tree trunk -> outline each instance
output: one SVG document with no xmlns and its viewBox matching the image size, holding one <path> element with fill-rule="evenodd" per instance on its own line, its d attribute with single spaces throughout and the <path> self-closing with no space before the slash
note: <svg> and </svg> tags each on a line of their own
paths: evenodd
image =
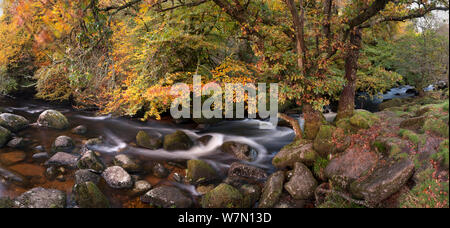
<svg viewBox="0 0 450 228">
<path fill-rule="evenodd" d="M 303 0 L 300 0 L 300 14 L 298 11 L 295 4 L 294 0 L 285 0 L 285 2 L 292 16 L 294 29 L 295 29 L 296 39 L 296 47 L 298 58 L 297 56 L 297 61 L 299 69 L 301 72 L 305 73 L 306 57 L 306 49 L 304 37 L 304 17 Z"/>
<path fill-rule="evenodd" d="M 347 81 L 339 100 L 337 120 L 345 118 L 352 116 L 355 108 L 355 102 L 356 80 L 356 75 L 358 67 L 358 63 L 359 55 L 361 47 L 361 31 L 358 29 L 354 29 L 350 35 L 350 42 L 347 49 L 347 55 L 345 61 L 345 78 Z"/>
</svg>

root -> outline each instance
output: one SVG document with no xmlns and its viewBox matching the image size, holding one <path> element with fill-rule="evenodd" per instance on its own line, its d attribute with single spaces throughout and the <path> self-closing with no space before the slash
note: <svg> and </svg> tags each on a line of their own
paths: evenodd
<svg viewBox="0 0 450 228">
<path fill-rule="evenodd" d="M 288 122 L 292 127 L 295 133 L 297 139 L 301 139 L 303 138 L 303 134 L 299 123 L 297 119 L 290 117 L 287 115 L 279 112 L 278 117 Z"/>
</svg>

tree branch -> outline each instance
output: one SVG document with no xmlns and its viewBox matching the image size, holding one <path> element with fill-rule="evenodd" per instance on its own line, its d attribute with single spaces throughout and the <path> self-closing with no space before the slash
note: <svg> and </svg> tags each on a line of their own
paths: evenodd
<svg viewBox="0 0 450 228">
<path fill-rule="evenodd" d="M 279 112 L 278 117 L 288 122 L 292 127 L 295 133 L 297 139 L 301 139 L 303 138 L 303 134 L 298 121 L 297 119 L 290 117 L 287 115 Z"/>
</svg>

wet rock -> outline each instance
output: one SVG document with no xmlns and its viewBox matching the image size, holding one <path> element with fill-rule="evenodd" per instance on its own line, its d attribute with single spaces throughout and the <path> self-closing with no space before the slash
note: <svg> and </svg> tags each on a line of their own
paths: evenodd
<svg viewBox="0 0 450 228">
<path fill-rule="evenodd" d="M 170 175 L 170 171 L 161 164 L 160 163 L 156 163 L 152 168 L 153 176 L 157 177 L 158 178 L 165 178 L 169 176 Z"/>
<path fill-rule="evenodd" d="M 24 186 L 27 185 L 27 181 L 26 178 L 20 175 L 1 167 L 0 165 L 0 180 L 3 179 L 8 182 L 10 182 L 20 186 Z"/>
<path fill-rule="evenodd" d="M 145 194 L 147 192 L 152 188 L 152 185 L 148 182 L 144 180 L 140 180 L 135 182 L 134 187 L 131 191 L 132 195 L 136 196 Z"/>
<path fill-rule="evenodd" d="M 210 165 L 204 161 L 198 160 L 189 160 L 187 163 L 187 168 L 186 177 L 187 181 L 188 181 L 193 184 L 198 184 L 212 181 L 218 178 L 218 175 L 215 169 Z"/>
<path fill-rule="evenodd" d="M 355 109 L 354 114 L 349 120 L 351 124 L 359 129 L 368 129 L 370 128 L 378 122 L 379 120 L 378 116 L 365 110 L 356 110 Z"/>
<path fill-rule="evenodd" d="M 41 187 L 38 187 L 26 192 L 20 196 L 15 200 L 15 207 L 22 208 L 66 208 L 66 196 L 64 192 L 58 190 L 50 189 L 45 189 Z"/>
<path fill-rule="evenodd" d="M 71 132 L 74 134 L 79 135 L 83 135 L 87 133 L 87 127 L 83 125 L 79 125 L 81 126 L 78 126 L 74 128 L 73 128 Z"/>
<path fill-rule="evenodd" d="M 313 144 L 309 141 L 305 140 L 297 140 L 292 143 L 282 148 L 275 156 L 272 161 L 272 163 L 276 168 L 281 169 L 288 167 L 293 167 L 296 162 L 302 162 L 309 165 L 312 165 L 318 156 L 316 152 L 313 148 Z"/>
<path fill-rule="evenodd" d="M 210 140 L 214 137 L 210 135 L 206 135 L 204 136 L 203 136 L 197 139 L 197 142 L 201 145 L 202 145 L 206 146 L 210 141 Z"/>
<path fill-rule="evenodd" d="M 4 165 L 8 166 L 24 161 L 26 158 L 26 154 L 23 152 L 9 152 L 11 153 L 6 153 L 0 154 L 0 163 L 2 163 Z"/>
<path fill-rule="evenodd" d="M 40 114 L 40 115 L 37 122 L 39 126 L 44 127 L 51 128 L 59 130 L 63 130 L 69 128 L 70 124 L 67 118 L 61 113 L 57 111 L 53 110 L 47 110 Z"/>
<path fill-rule="evenodd" d="M 56 179 L 56 178 L 58 175 L 57 169 L 55 167 L 51 166 L 46 169 L 44 174 L 47 179 L 52 181 L 52 180 Z"/>
<path fill-rule="evenodd" d="M 182 175 L 178 173 L 174 173 L 173 175 L 173 179 L 177 182 L 179 183 L 183 183 L 184 181 L 184 179 Z"/>
<path fill-rule="evenodd" d="M 19 137 L 14 137 L 13 139 L 8 142 L 7 146 L 14 149 L 18 149 L 26 147 L 28 145 L 29 141 L 23 138 Z"/>
<path fill-rule="evenodd" d="M 400 190 L 400 188 L 406 184 L 406 183 L 411 177 L 414 171 L 414 163 L 408 159 L 404 159 L 400 161 L 390 162 L 390 164 L 378 168 L 373 172 L 368 175 L 352 183 L 350 189 L 354 197 L 358 198 L 363 199 L 370 204 L 375 205 L 386 199 L 396 192 Z"/>
<path fill-rule="evenodd" d="M 221 150 L 225 153 L 227 153 L 235 156 L 237 159 L 246 161 L 250 162 L 255 160 L 256 159 L 258 154 L 256 150 L 245 144 L 243 144 L 235 142 L 226 142 L 221 146 Z"/>
<path fill-rule="evenodd" d="M 133 181 L 131 176 L 121 167 L 117 166 L 113 166 L 106 169 L 102 174 L 102 176 L 110 187 L 116 189 L 128 189 L 133 187 Z"/>
<path fill-rule="evenodd" d="M 303 164 L 298 162 L 295 165 L 293 176 L 290 179 L 285 185 L 285 189 L 289 192 L 292 197 L 297 200 L 305 200 L 311 198 L 314 194 L 314 192 L 318 184 L 310 170 Z"/>
<path fill-rule="evenodd" d="M 77 167 L 77 164 L 79 157 L 76 155 L 71 154 L 63 152 L 58 152 L 49 159 L 45 164 L 47 166 L 57 166 L 57 167 L 61 166 L 73 169 Z"/>
<path fill-rule="evenodd" d="M 262 181 L 268 178 L 267 174 L 263 169 L 249 165 L 236 162 L 234 163 L 233 163 L 228 171 L 228 177 L 237 177 L 254 180 L 257 181 Z"/>
<path fill-rule="evenodd" d="M 17 132 L 26 128 L 29 126 L 29 121 L 25 118 L 21 116 L 7 113 L 2 113 L 4 114 L 0 114 L 0 126 L 1 126 L 13 132 Z"/>
<path fill-rule="evenodd" d="M 90 169 L 94 170 L 98 172 L 102 172 L 106 167 L 99 157 L 92 151 L 86 151 L 79 160 L 77 164 L 77 167 L 80 169 Z"/>
<path fill-rule="evenodd" d="M 421 116 L 419 117 L 409 118 L 405 120 L 404 120 L 400 123 L 400 127 L 403 128 L 413 130 L 418 130 L 422 128 L 427 118 L 426 116 Z"/>
<path fill-rule="evenodd" d="M 49 159 L 49 155 L 48 154 L 44 152 L 45 153 L 37 153 L 32 156 L 32 158 L 33 162 L 40 163 L 42 163 Z"/>
<path fill-rule="evenodd" d="M 98 184 L 100 180 L 100 176 L 97 174 L 92 172 L 92 171 L 85 169 L 80 169 L 82 170 L 77 170 L 74 175 L 75 177 L 75 184 L 79 184 L 87 182 L 91 182 L 95 184 Z"/>
<path fill-rule="evenodd" d="M 202 199 L 201 204 L 203 208 L 243 208 L 243 197 L 241 193 L 235 188 L 227 184 L 221 184 L 215 188 L 211 191 L 206 194 Z"/>
<path fill-rule="evenodd" d="M 11 199 L 4 197 L 0 197 L 0 209 L 14 208 L 12 207 L 14 207 L 14 201 L 11 200 Z"/>
<path fill-rule="evenodd" d="M 164 138 L 164 149 L 168 151 L 187 150 L 188 150 L 193 146 L 193 142 L 192 141 L 187 134 L 182 131 L 176 131 L 175 133 L 167 135 Z"/>
<path fill-rule="evenodd" d="M 240 187 L 239 190 L 243 196 L 243 207 L 246 208 L 252 208 L 260 198 L 262 193 L 262 188 L 257 185 L 253 185 L 247 184 Z"/>
<path fill-rule="evenodd" d="M 199 194 L 204 195 L 213 190 L 216 187 L 213 185 L 208 185 L 206 186 L 198 186 L 196 189 L 196 190 Z"/>
<path fill-rule="evenodd" d="M 72 191 L 75 201 L 80 208 L 110 208 L 110 204 L 108 200 L 105 196 L 96 185 L 92 182 L 85 182 L 83 183 L 75 184 Z"/>
<path fill-rule="evenodd" d="M 334 158 L 330 161 L 325 169 L 325 176 L 331 180 L 336 184 L 345 190 L 349 185 L 351 183 L 360 177 L 361 175 L 375 166 L 378 159 L 378 155 L 375 152 L 362 149 L 363 148 L 352 148 Z"/>
<path fill-rule="evenodd" d="M 116 156 L 115 157 L 113 161 L 114 165 L 119 166 L 123 168 L 128 172 L 133 173 L 140 172 L 142 169 L 141 163 L 136 159 L 129 158 L 131 157 L 129 156 L 124 154 L 120 154 Z"/>
<path fill-rule="evenodd" d="M 180 190 L 174 187 L 162 186 L 151 190 L 141 197 L 141 201 L 158 207 L 167 208 L 187 208 L 191 207 L 192 203 L 191 199 L 183 194 Z"/>
<path fill-rule="evenodd" d="M 0 148 L 2 148 L 9 140 L 11 136 L 11 132 L 5 128 L 4 128 L 0 126 Z"/>
<path fill-rule="evenodd" d="M 45 152 L 45 148 L 41 145 L 39 145 L 35 147 L 34 150 L 37 151 L 41 152 Z"/>
<path fill-rule="evenodd" d="M 52 146 L 51 151 L 53 154 L 58 152 L 62 152 L 71 153 L 75 147 L 75 144 L 71 138 L 67 136 L 58 136 Z"/>
<path fill-rule="evenodd" d="M 161 137 L 155 136 L 151 136 L 144 131 L 139 131 L 137 135 L 136 136 L 136 141 L 138 146 L 152 150 L 160 149 L 162 146 L 162 141 Z"/>
<path fill-rule="evenodd" d="M 280 197 L 283 190 L 283 187 L 285 176 L 284 172 L 280 171 L 278 171 L 270 176 L 264 186 L 263 191 L 259 205 L 259 208 L 271 208 L 276 205 Z"/>
</svg>

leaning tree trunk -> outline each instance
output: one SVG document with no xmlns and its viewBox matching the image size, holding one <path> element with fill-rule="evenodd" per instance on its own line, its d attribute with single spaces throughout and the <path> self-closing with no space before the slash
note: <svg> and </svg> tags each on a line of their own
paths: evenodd
<svg viewBox="0 0 450 228">
<path fill-rule="evenodd" d="M 358 29 L 354 29 L 351 33 L 350 37 L 350 41 L 349 45 L 347 49 L 347 55 L 345 61 L 345 78 L 347 81 L 343 91 L 339 99 L 338 112 L 336 119 L 337 120 L 345 118 L 352 116 L 355 108 L 355 102 L 356 80 L 356 75 L 358 67 L 358 63 L 359 55 L 361 47 L 361 31 Z"/>
</svg>

